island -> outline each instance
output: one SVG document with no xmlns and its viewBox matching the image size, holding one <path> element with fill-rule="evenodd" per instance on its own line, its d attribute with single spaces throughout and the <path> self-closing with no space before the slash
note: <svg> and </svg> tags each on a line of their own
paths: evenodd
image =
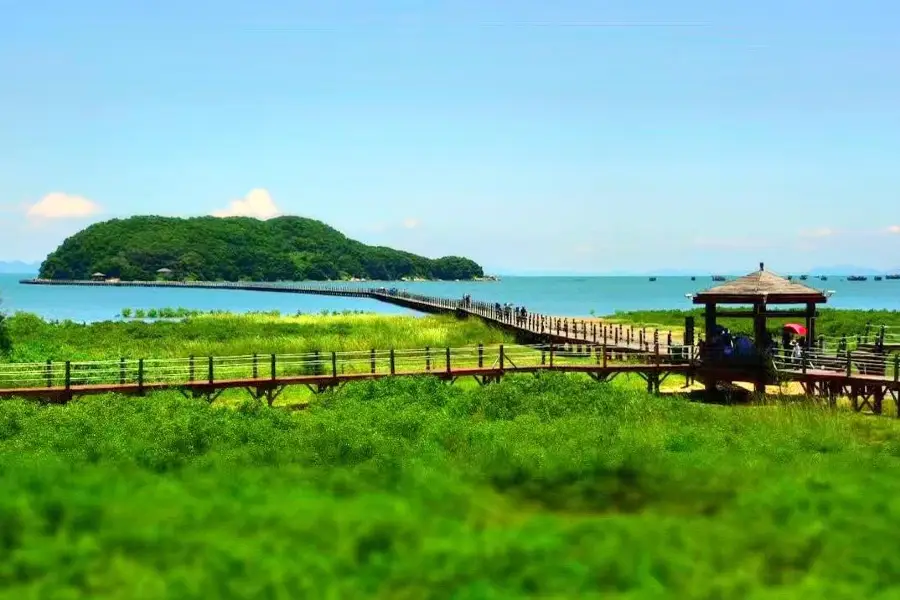
<svg viewBox="0 0 900 600">
<path fill-rule="evenodd" d="M 247 217 L 204 217 L 182 218 L 151 216 L 135 216 L 129 218 L 109 220 L 91 225 L 68 238 L 42 262 L 39 272 L 39 278 L 54 280 L 83 280 L 99 277 L 132 281 L 143 281 L 164 278 L 188 281 L 207 281 L 402 280 L 474 280 L 484 278 L 483 268 L 470 259 L 453 255 L 432 259 L 387 247 L 371 246 L 349 238 L 321 221 L 295 216 L 284 216 L 264 221 Z"/>
</svg>

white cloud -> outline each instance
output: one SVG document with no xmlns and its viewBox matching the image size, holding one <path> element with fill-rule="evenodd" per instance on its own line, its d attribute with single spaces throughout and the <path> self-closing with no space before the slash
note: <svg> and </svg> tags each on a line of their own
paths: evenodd
<svg viewBox="0 0 900 600">
<path fill-rule="evenodd" d="M 227 209 L 215 211 L 211 215 L 218 217 L 222 217 L 243 216 L 256 218 L 261 220 L 265 220 L 281 215 L 280 210 L 272 199 L 270 193 L 265 189 L 257 188 L 250 191 L 244 198 L 231 202 Z"/>
<path fill-rule="evenodd" d="M 40 219 L 61 219 L 86 217 L 101 212 L 101 207 L 96 203 L 84 197 L 60 192 L 53 192 L 45 196 L 38 202 L 28 207 L 27 212 L 28 217 Z"/>
<path fill-rule="evenodd" d="M 828 237 L 832 236 L 836 234 L 835 230 L 825 227 L 819 227 L 821 228 L 810 229 L 801 231 L 800 234 L 801 237 L 812 238 L 821 238 Z"/>
<path fill-rule="evenodd" d="M 893 234 L 900 234 L 900 225 L 892 225 L 887 228 L 887 232 Z"/>
<path fill-rule="evenodd" d="M 415 218 L 407 218 L 402 222 L 402 226 L 407 229 L 415 229 L 421 226 L 421 222 Z"/>
</svg>

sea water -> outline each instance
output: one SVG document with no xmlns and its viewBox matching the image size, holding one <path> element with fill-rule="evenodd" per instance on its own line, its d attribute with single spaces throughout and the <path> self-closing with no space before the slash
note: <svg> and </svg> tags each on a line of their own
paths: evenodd
<svg viewBox="0 0 900 600">
<path fill-rule="evenodd" d="M 34 313 L 48 319 L 68 319 L 84 322 L 115 319 L 124 308 L 182 308 L 207 311 L 218 310 L 237 312 L 278 310 L 284 314 L 317 313 L 324 311 L 363 311 L 390 314 L 415 314 L 408 310 L 373 300 L 309 295 L 214 289 L 37 286 L 18 284 L 19 280 L 31 275 L 0 275 L 0 310 L 7 313 L 22 311 Z M 649 309 L 685 309 L 693 306 L 687 295 L 718 284 L 707 277 L 661 277 L 651 282 L 648 277 L 505 277 L 499 282 L 457 282 L 363 283 L 347 284 L 361 287 L 378 286 L 398 287 L 416 293 L 452 298 L 470 294 L 473 299 L 494 302 L 509 302 L 526 307 L 529 311 L 564 316 L 608 315 L 618 311 Z M 826 282 L 812 278 L 804 283 L 816 288 L 835 292 L 826 305 L 838 308 L 900 310 L 900 280 L 849 282 L 843 277 L 830 277 Z"/>
</svg>

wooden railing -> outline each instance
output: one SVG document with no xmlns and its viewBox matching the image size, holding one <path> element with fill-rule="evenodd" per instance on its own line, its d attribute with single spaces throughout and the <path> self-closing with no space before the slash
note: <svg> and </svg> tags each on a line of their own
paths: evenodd
<svg viewBox="0 0 900 600">
<path fill-rule="evenodd" d="M 612 348 L 590 345 L 481 345 L 458 348 L 399 349 L 338 352 L 313 352 L 301 354 L 259 354 L 236 356 L 193 356 L 181 358 L 126 358 L 92 361 L 49 361 L 37 363 L 0 363 L 0 395 L 9 396 L 29 390 L 115 391 L 124 388 L 135 391 L 188 386 L 239 387 L 262 383 L 323 383 L 399 375 L 480 375 L 547 370 L 577 371 L 663 369 L 677 365 L 688 368 L 696 357 L 690 354 L 675 357 L 656 351 L 649 353 L 623 353 Z"/>
</svg>

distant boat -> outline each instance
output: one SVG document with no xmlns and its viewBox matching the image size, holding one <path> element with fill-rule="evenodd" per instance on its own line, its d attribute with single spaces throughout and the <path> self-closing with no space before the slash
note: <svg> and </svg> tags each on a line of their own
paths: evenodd
<svg viewBox="0 0 900 600">
<path fill-rule="evenodd" d="M 657 277 L 651 277 L 653 276 L 649 277 L 649 281 L 654 282 L 657 280 Z"/>
<path fill-rule="evenodd" d="M 818 278 L 822 281 L 824 281 L 828 280 L 828 277 L 824 275 L 823 275 Z"/>
<path fill-rule="evenodd" d="M 883 277 L 881 276 L 874 276 L 874 281 L 882 281 Z"/>
<path fill-rule="evenodd" d="M 691 279 L 691 281 L 696 281 L 696 277 L 694 276 L 692 276 Z"/>
<path fill-rule="evenodd" d="M 852 275 L 847 277 L 847 281 L 865 281 L 869 278 L 866 276 L 856 275 Z"/>
<path fill-rule="evenodd" d="M 718 275 L 714 275 L 710 278 L 714 281 L 726 281 L 726 280 L 725 276 Z"/>
</svg>

